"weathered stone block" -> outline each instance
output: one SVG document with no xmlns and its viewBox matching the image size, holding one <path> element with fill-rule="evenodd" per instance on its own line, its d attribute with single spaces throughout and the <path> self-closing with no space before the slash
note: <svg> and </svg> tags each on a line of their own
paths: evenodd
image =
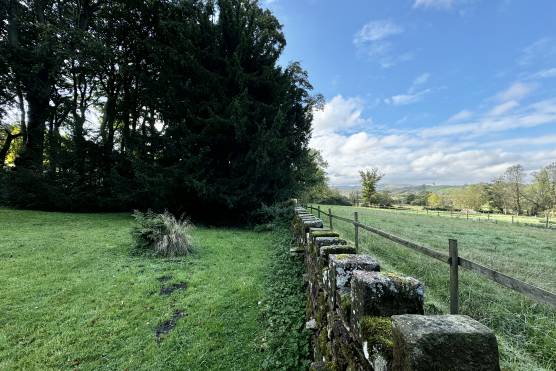
<svg viewBox="0 0 556 371">
<path fill-rule="evenodd" d="M 319 228 L 323 227 L 323 223 L 322 220 L 313 218 L 309 219 L 302 219 L 304 227 L 305 227 L 307 233 L 308 231 L 309 233 L 309 228 Z"/>
<path fill-rule="evenodd" d="M 392 316 L 394 345 L 393 354 L 393 368 L 397 370 L 419 371 L 434 370 L 477 370 L 481 371 L 500 370 L 497 341 L 493 332 L 487 327 L 467 316 L 459 315 L 425 316 L 411 315 Z"/>
<path fill-rule="evenodd" d="M 355 270 L 370 271 L 380 271 L 380 264 L 373 258 L 367 255 L 343 254 L 333 254 L 329 256 L 329 268 L 328 272 L 329 276 L 329 303 L 332 310 L 336 307 L 337 295 L 350 292 L 352 275 Z"/>
<path fill-rule="evenodd" d="M 424 292 L 424 285 L 414 278 L 390 273 L 383 273 L 358 270 L 353 272 L 353 276 L 351 281 L 352 313 L 351 322 L 356 335 L 360 339 L 362 335 L 361 330 L 362 319 L 366 316 L 381 317 L 389 316 L 399 314 L 423 314 Z"/>
<path fill-rule="evenodd" d="M 311 233 L 315 231 L 329 231 L 329 229 L 324 227 L 320 227 L 318 228 L 311 228 L 309 229 L 309 233 Z"/>
<path fill-rule="evenodd" d="M 321 265 L 322 267 L 328 266 L 329 262 L 329 255 L 336 254 L 355 254 L 356 252 L 354 247 L 349 245 L 327 245 L 329 246 L 324 246 L 320 248 L 319 254 Z"/>
<path fill-rule="evenodd" d="M 351 287 L 352 291 L 353 309 L 358 316 L 389 316 L 399 314 L 423 314 L 424 292 L 424 285 L 415 278 L 391 273 L 361 271 L 354 271 Z"/>
<path fill-rule="evenodd" d="M 317 250 L 318 251 L 319 251 L 321 247 L 325 246 L 334 245 L 345 245 L 348 243 L 344 240 L 339 238 L 340 237 L 334 236 L 336 237 L 315 237 L 314 240 L 314 245 L 316 246 Z"/>
<path fill-rule="evenodd" d="M 313 231 L 309 232 L 309 243 L 315 244 L 315 239 L 321 237 L 332 237 L 339 238 L 339 233 L 328 230 L 321 230 L 319 231 Z"/>
</svg>

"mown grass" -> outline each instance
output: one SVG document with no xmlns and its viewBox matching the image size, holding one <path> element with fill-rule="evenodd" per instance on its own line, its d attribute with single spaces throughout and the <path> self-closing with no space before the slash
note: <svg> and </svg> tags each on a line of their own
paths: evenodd
<svg viewBox="0 0 556 371">
<path fill-rule="evenodd" d="M 231 229 L 197 228 L 194 232 L 196 248 L 192 255 L 179 259 L 163 259 L 130 255 L 131 244 L 130 229 L 132 217 L 122 214 L 77 214 L 19 211 L 0 209 L 0 275 L 1 289 L 0 312 L 0 369 L 69 369 L 94 370 L 103 369 L 250 370 L 259 369 L 266 356 L 263 346 L 267 324 L 261 320 L 260 303 L 266 296 L 265 281 L 273 246 L 273 234 Z M 157 327 L 170 319 L 178 309 L 186 315 L 176 320 L 176 326 L 157 341 L 155 335 Z M 168 295 L 160 295 L 161 286 L 186 282 L 186 289 L 179 289 Z"/>
<path fill-rule="evenodd" d="M 460 255 L 552 291 L 556 291 L 556 232 L 531 227 L 515 226 L 504 224 L 479 223 L 431 216 L 403 214 L 374 209 L 321 205 L 322 211 L 332 207 L 333 214 L 353 219 L 353 211 L 358 211 L 360 223 L 373 226 L 447 253 L 448 238 L 457 238 Z M 556 370 L 556 310 L 528 299 L 522 295 L 504 288 L 473 273 L 460 270 L 460 309 L 462 314 L 467 314 L 494 329 L 498 338 L 501 355 L 502 367 L 509 370 Z M 376 257 L 386 269 L 417 277 L 426 284 L 426 313 L 447 313 L 449 306 L 449 274 L 447 265 L 375 235 L 360 230 L 360 249 Z M 346 238 L 353 240 L 353 225 L 335 219 L 332 226 Z M 323 219 L 327 224 L 328 218 L 323 215 Z"/>
</svg>

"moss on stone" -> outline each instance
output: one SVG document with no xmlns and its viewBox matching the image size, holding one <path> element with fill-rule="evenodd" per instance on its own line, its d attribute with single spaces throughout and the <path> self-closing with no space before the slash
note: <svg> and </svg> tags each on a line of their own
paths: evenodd
<svg viewBox="0 0 556 371">
<path fill-rule="evenodd" d="M 341 312 L 344 317 L 345 321 L 348 323 L 350 322 L 351 312 L 351 294 L 347 293 L 345 293 L 339 295 L 339 301 L 340 301 L 339 305 Z"/>
<path fill-rule="evenodd" d="M 339 237 L 339 233 L 331 231 L 312 231 L 311 233 L 311 237 L 313 238 L 320 237 Z"/>
<path fill-rule="evenodd" d="M 325 363 L 325 369 L 328 371 L 339 371 L 340 369 L 337 364 L 337 363 L 333 361 L 329 361 Z"/>
<path fill-rule="evenodd" d="M 380 352 L 387 360 L 391 360 L 392 356 L 393 341 L 392 326 L 392 321 L 390 317 L 363 316 L 360 321 L 361 341 L 363 342 L 367 342 L 367 348 L 370 353 L 376 350 Z"/>
<path fill-rule="evenodd" d="M 321 355 L 327 360 L 331 360 L 332 356 L 331 349 L 328 337 L 326 328 L 322 328 L 319 334 L 317 341 L 318 345 L 318 349 Z"/>
<path fill-rule="evenodd" d="M 323 292 L 318 293 L 317 302 L 317 309 L 316 318 L 315 318 L 319 328 L 322 328 L 326 326 L 326 320 L 327 310 L 326 299 Z"/>
<path fill-rule="evenodd" d="M 353 256 L 353 254 L 336 254 L 335 256 L 336 260 L 345 260 Z"/>
</svg>

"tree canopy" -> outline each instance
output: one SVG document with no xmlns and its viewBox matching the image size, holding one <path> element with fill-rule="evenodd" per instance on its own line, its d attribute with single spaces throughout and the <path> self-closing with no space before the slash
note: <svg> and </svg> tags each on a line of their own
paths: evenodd
<svg viewBox="0 0 556 371">
<path fill-rule="evenodd" d="M 321 175 L 302 177 L 319 171 L 308 148 L 313 110 L 321 104 L 322 97 L 311 94 L 312 87 L 307 74 L 297 62 L 283 68 L 277 63 L 286 43 L 280 24 L 270 11 L 261 8 L 256 0 L 180 1 L 160 0 L 138 1 L 67 0 L 20 1 L 8 0 L 0 4 L 0 119 L 5 129 L 0 136 L 5 164 L 3 197 L 8 204 L 19 207 L 59 210 L 128 210 L 132 208 L 170 209 L 199 217 L 214 216 L 245 218 L 258 207 L 298 195 L 321 180 Z M 10 164 L 7 154 L 15 152 L 16 161 Z"/>
</svg>

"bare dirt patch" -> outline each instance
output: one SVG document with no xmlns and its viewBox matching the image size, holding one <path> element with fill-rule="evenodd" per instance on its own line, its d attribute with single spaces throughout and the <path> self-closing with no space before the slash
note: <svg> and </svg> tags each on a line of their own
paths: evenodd
<svg viewBox="0 0 556 371">
<path fill-rule="evenodd" d="M 174 291 L 179 290 L 185 289 L 187 286 L 186 282 L 177 282 L 179 283 L 169 284 L 171 285 L 162 286 L 160 290 L 160 295 L 169 295 L 173 293 Z"/>
<path fill-rule="evenodd" d="M 169 332 L 176 326 L 177 320 L 185 316 L 186 315 L 184 311 L 180 310 L 176 310 L 171 318 L 161 324 L 156 328 L 155 333 L 156 341 L 159 342 L 164 339 Z"/>
</svg>

